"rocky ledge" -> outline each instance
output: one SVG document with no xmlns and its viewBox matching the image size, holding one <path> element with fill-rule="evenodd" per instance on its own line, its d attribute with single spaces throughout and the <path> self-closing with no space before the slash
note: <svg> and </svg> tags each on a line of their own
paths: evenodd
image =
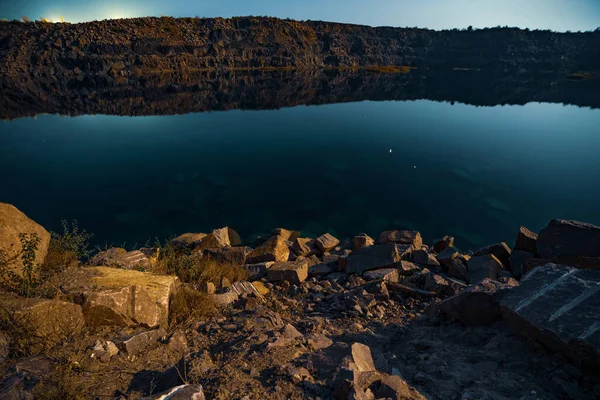
<svg viewBox="0 0 600 400">
<path fill-rule="evenodd" d="M 521 226 L 511 248 L 503 241 L 468 254 L 459 251 L 450 235 L 428 246 L 416 230 L 383 231 L 376 239 L 364 234 L 343 241 L 327 233 L 315 238 L 303 238 L 300 232 L 280 228 L 246 245 L 232 228 L 226 227 L 207 233 L 185 233 L 161 247 L 132 250 L 110 248 L 95 255 L 84 265 L 59 268 L 39 286 L 37 299 L 1 292 L 3 317 L 0 334 L 1 397 L 7 398 L 232 399 L 513 399 L 596 399 L 600 394 L 600 227 L 575 221 L 553 220 L 538 235 Z M 45 230 L 12 206 L 0 204 L 0 245 L 14 251 L 28 229 L 42 236 Z M 27 256 L 20 263 L 14 256 L 3 263 L 4 282 L 25 276 Z M 36 262 L 48 264 L 56 245 L 37 242 Z M 161 270 L 166 264 L 183 268 Z M 182 318 L 182 304 L 187 306 Z"/>
</svg>

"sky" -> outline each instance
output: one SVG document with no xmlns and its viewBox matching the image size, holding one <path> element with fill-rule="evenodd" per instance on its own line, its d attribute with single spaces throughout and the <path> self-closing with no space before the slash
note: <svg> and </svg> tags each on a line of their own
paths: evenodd
<svg viewBox="0 0 600 400">
<path fill-rule="evenodd" d="M 57 21 L 61 15 L 67 22 L 78 22 L 111 18 L 120 18 L 162 15 L 180 17 L 226 17 L 247 15 L 280 17 L 301 20 L 320 20 L 380 26 L 419 27 L 434 29 L 466 28 L 470 25 L 477 28 L 507 25 L 533 29 L 550 29 L 556 31 L 580 31 L 593 30 L 600 27 L 600 0 L 103 0 L 0 0 L 0 18 L 20 19 L 24 14 L 33 20 L 42 17 Z"/>
</svg>

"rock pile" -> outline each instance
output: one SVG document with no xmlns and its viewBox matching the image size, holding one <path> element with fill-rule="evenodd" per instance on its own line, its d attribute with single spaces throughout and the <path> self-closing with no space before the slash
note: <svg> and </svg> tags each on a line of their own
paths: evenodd
<svg viewBox="0 0 600 400">
<path fill-rule="evenodd" d="M 137 271 L 151 269 L 159 249 L 145 249 L 135 253 L 113 248 L 91 258 L 94 264 L 63 273 L 56 299 L 28 299 L 2 292 L 2 305 L 14 319 L 13 329 L 37 333 L 26 354 L 16 353 L 15 338 L 6 323 L 0 333 L 0 361 L 5 371 L 0 387 L 1 396 L 31 396 L 37 390 L 49 391 L 65 379 L 42 369 L 43 365 L 82 354 L 68 379 L 86 386 L 86 393 L 109 398 L 142 397 L 150 399 L 259 398 L 363 399 L 488 398 L 494 399 L 595 398 L 600 395 L 600 382 L 593 372 L 600 368 L 600 314 L 599 227 L 572 221 L 555 220 L 537 235 L 523 227 L 518 230 L 514 248 L 501 241 L 468 255 L 457 249 L 450 235 L 427 247 L 418 231 L 401 230 L 385 231 L 375 240 L 364 233 L 345 243 L 328 233 L 313 239 L 282 228 L 260 238 L 252 248 L 243 246 L 238 234 L 227 226 L 208 234 L 192 233 L 179 236 L 170 243 L 175 250 L 228 263 L 248 272 L 247 280 L 208 282 L 201 288 L 181 283 L 178 278 Z M 184 293 L 213 303 L 218 311 L 175 324 L 170 320 L 171 304 Z M 503 377 L 501 381 L 468 378 L 483 371 Z M 22 225 L 13 225 L 0 240 L 3 244 Z M 92 380 L 92 376 L 106 376 L 102 383 Z M 0 221 L 5 227 L 16 219 Z"/>
</svg>

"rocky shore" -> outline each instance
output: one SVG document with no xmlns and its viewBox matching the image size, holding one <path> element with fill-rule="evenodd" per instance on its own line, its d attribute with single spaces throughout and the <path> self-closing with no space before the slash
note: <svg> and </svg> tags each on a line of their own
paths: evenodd
<svg viewBox="0 0 600 400">
<path fill-rule="evenodd" d="M 441 399 L 596 399 L 600 393 L 600 227 L 575 221 L 553 220 L 538 235 L 521 226 L 510 248 L 505 242 L 493 244 L 467 255 L 455 249 L 454 237 L 448 236 L 428 245 L 415 230 L 391 230 L 373 238 L 365 234 L 342 240 L 327 233 L 315 238 L 304 238 L 300 232 L 279 228 L 251 243 L 242 243 L 238 234 L 228 226 L 206 233 L 185 233 L 158 247 L 133 250 L 110 248 L 89 256 L 85 246 L 86 233 L 75 228 L 51 234 L 11 205 L 0 203 L 0 270 L 2 278 L 0 329 L 0 398 L 125 399 Z"/>
</svg>

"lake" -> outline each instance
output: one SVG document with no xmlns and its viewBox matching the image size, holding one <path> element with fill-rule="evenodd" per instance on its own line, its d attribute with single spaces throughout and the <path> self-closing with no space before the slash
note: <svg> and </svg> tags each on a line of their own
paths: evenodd
<svg viewBox="0 0 600 400">
<path fill-rule="evenodd" d="M 80 226 L 95 234 L 96 243 L 132 248 L 187 232 L 205 232 L 228 224 L 248 239 L 277 227 L 300 230 L 309 236 L 328 232 L 344 238 L 364 232 L 374 236 L 389 228 L 419 229 L 428 243 L 447 234 L 455 236 L 457 248 L 473 249 L 499 241 L 513 241 L 521 224 L 537 232 L 553 218 L 576 219 L 600 225 L 600 110 L 545 103 L 488 107 L 421 100 L 415 101 L 365 101 L 253 111 L 237 110 L 180 115 L 132 117 L 107 115 L 68 117 L 45 115 L 0 123 L 0 167 L 3 171 L 0 200 L 15 205 L 49 230 L 60 230 L 60 221 L 77 219 Z"/>
</svg>

